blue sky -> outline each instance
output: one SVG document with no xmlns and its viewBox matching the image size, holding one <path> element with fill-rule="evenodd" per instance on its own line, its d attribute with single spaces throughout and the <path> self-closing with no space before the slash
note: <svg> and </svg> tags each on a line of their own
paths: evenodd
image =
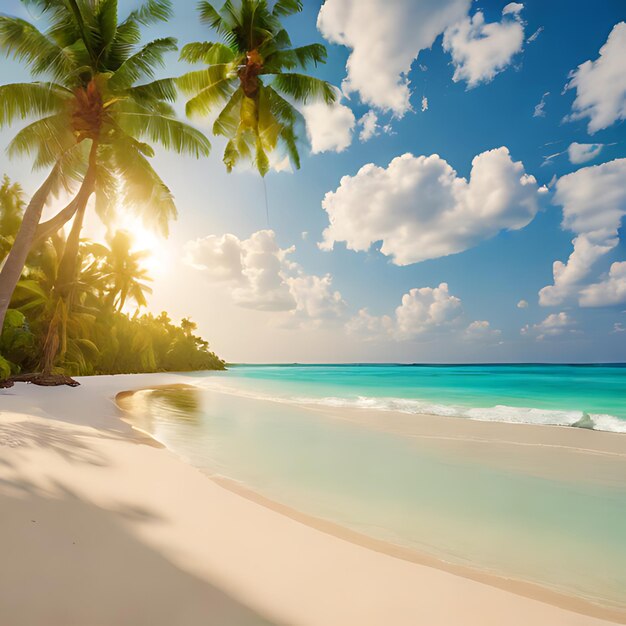
<svg viewBox="0 0 626 626">
<path fill-rule="evenodd" d="M 335 121 L 327 121 L 325 112 L 306 113 L 312 142 L 326 127 L 325 150 L 314 154 L 304 141 L 301 171 L 270 173 L 266 179 L 270 218 L 268 230 L 262 181 L 251 170 L 225 174 L 218 140 L 210 157 L 201 161 L 159 153 L 155 162 L 176 196 L 180 217 L 168 241 L 151 244 L 164 261 L 157 272 L 151 308 L 191 316 L 218 352 L 229 361 L 624 361 L 626 352 L 626 283 L 620 263 L 626 261 L 622 216 L 626 213 L 626 126 L 626 86 L 618 77 L 626 75 L 626 49 L 619 23 L 626 21 L 624 1 L 583 2 L 529 0 L 524 3 L 416 0 L 329 0 L 318 22 L 322 2 L 305 1 L 305 10 L 285 22 L 296 45 L 319 41 L 328 44 L 329 63 L 314 72 L 339 87 L 347 77 L 346 62 L 354 69 Z M 174 20 L 149 30 L 145 36 L 174 35 L 182 43 L 215 39 L 197 20 L 192 2 L 177 1 Z M 454 188 L 466 186 L 475 156 L 503 147 L 510 156 L 499 153 L 504 171 L 485 159 L 486 188 L 450 191 L 435 174 L 439 171 Z M 554 284 L 553 262 L 568 262 L 576 235 L 593 253 L 568 265 L 577 278 L 539 298 L 539 291 Z M 342 230 L 334 235 L 332 251 L 319 248 L 330 217 L 321 205 L 327 192 L 335 192 L 333 203 Z M 1 169 L 33 191 L 43 175 L 31 172 L 27 161 L 3 161 Z M 29 79 L 17 63 L 3 61 L 0 78 L 3 83 Z M 491 187 L 502 191 L 496 217 L 480 216 Z M 358 119 L 376 116 L 379 131 L 366 141 L 360 140 Z M 567 150 L 572 144 L 603 144 L 596 157 L 588 146 L 574 164 Z M 391 179 L 391 160 L 408 152 L 407 174 Z M 26 15 L 18 0 L 4 0 L 3 12 Z M 391 95 L 410 93 L 410 109 L 404 103 L 389 109 Z M 606 222 L 590 228 L 580 215 L 608 215 Z M 440 217 L 441 203 L 457 202 L 459 214 Z M 173 54 L 162 75 L 184 71 Z M 575 230 L 562 228 L 563 204 L 567 205 Z M 375 42 L 381 53 L 372 60 L 363 42 Z M 570 119 L 577 100 L 588 104 L 578 119 Z M 229 264 L 226 248 L 241 255 L 236 268 Z M 349 250 L 366 232 L 366 251 Z M 569 74 L 586 62 L 596 62 L 588 73 Z M 368 17 L 362 30 L 356 26 L 356 9 Z M 12 130 L 0 131 L 0 144 L 5 148 Z M 482 37 L 492 47 L 481 52 L 474 44 Z M 103 229 L 93 220 L 88 235 L 96 237 Z M 121 15 L 138 3 L 120 0 Z M 399 199 L 395 190 L 407 182 L 407 197 Z M 431 251 L 433 237 L 443 245 L 442 253 Z M 356 176 L 368 163 L 381 169 Z M 427 166 L 416 158 L 440 155 Z M 521 176 L 534 176 L 535 182 L 520 185 Z M 612 42 L 604 56 L 599 54 L 611 34 Z M 341 32 L 346 45 L 330 43 Z M 438 16 L 445 4 L 452 18 Z M 394 73 L 404 63 L 408 76 Z M 208 131 L 208 121 L 193 121 Z M 513 176 L 512 162 L 523 168 Z M 545 93 L 543 110 L 535 111 Z M 576 179 L 565 176 L 584 169 Z"/>
</svg>

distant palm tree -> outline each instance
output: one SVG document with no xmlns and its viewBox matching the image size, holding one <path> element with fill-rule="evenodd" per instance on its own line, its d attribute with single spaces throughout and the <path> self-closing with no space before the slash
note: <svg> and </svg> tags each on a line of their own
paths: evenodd
<svg viewBox="0 0 626 626">
<path fill-rule="evenodd" d="M 21 187 L 18 183 L 12 183 L 9 178 L 5 175 L 0 186 L 0 262 L 7 255 L 14 241 L 16 235 L 20 227 L 25 206 L 24 193 Z"/>
<path fill-rule="evenodd" d="M 181 59 L 193 63 L 205 63 L 207 68 L 186 74 L 177 80 L 182 92 L 192 96 L 186 107 L 187 116 L 207 116 L 219 106 L 221 110 L 213 125 L 213 133 L 228 138 L 223 159 L 229 172 L 242 159 L 252 160 L 263 177 L 270 169 L 269 153 L 280 147 L 285 150 L 296 168 L 300 167 L 296 128 L 303 125 L 301 113 L 292 105 L 318 99 L 330 104 L 336 100 L 336 90 L 327 82 L 292 70 L 299 68 L 303 71 L 313 64 L 325 63 L 327 54 L 323 44 L 314 44 L 293 48 L 288 34 L 280 22 L 281 18 L 300 12 L 303 7 L 302 0 L 278 0 L 270 10 L 267 0 L 226 0 L 219 12 L 208 1 L 204 0 L 198 4 L 201 22 L 215 30 L 224 42 L 190 43 L 182 48 Z"/>
<path fill-rule="evenodd" d="M 131 234 L 123 230 L 118 230 L 108 239 L 109 247 L 94 243 L 88 250 L 94 254 L 102 260 L 99 268 L 100 278 L 108 288 L 108 297 L 116 310 L 122 311 L 128 299 L 134 300 L 138 307 L 147 307 L 146 295 L 153 292 L 147 283 L 152 281 L 147 269 L 142 265 L 142 261 L 150 254 L 145 251 L 132 251 L 133 238 Z"/>
<path fill-rule="evenodd" d="M 191 337 L 194 331 L 197 330 L 197 324 L 188 318 L 183 318 L 181 321 L 180 326 L 182 330 L 186 337 Z"/>
<path fill-rule="evenodd" d="M 46 76 L 48 81 L 0 86 L 0 128 L 27 117 L 37 119 L 17 133 L 9 147 L 9 155 L 33 154 L 35 168 L 50 167 L 50 173 L 25 210 L 22 225 L 0 274 L 0 327 L 33 242 L 49 235 L 74 216 L 74 222 L 59 270 L 60 284 L 71 284 L 76 274 L 76 262 L 84 212 L 89 198 L 95 190 L 97 213 L 106 219 L 117 202 L 136 211 L 167 233 L 167 222 L 177 214 L 171 192 L 149 162 L 155 151 L 146 141 L 156 142 L 169 149 L 198 156 L 209 154 L 210 142 L 201 132 L 176 119 L 171 103 L 176 99 L 175 80 L 163 79 L 137 85 L 140 81 L 153 78 L 166 53 L 176 49 L 176 39 L 166 37 L 140 46 L 141 26 L 169 19 L 171 15 L 171 0 L 150 0 L 118 24 L 117 0 L 21 0 L 28 6 L 41 10 L 48 17 L 49 29 L 43 34 L 33 24 L 15 17 L 0 15 L 0 50 L 26 63 L 34 76 Z M 73 181 L 81 181 L 80 190 L 72 202 L 49 222 L 39 224 L 43 207 L 50 194 L 61 187 L 71 187 Z"/>
<path fill-rule="evenodd" d="M 35 347 L 36 359 L 41 361 L 39 365 L 49 378 L 58 352 L 65 368 L 75 372 L 88 372 L 88 363 L 96 357 L 98 350 L 90 337 L 96 321 L 103 313 L 99 271 L 91 266 L 88 244 L 81 244 L 79 255 L 80 271 L 72 293 L 72 306 L 67 301 L 55 296 L 59 270 L 66 244 L 62 231 L 38 246 L 29 256 L 29 263 L 16 288 L 11 303 L 12 308 L 34 320 L 33 330 L 44 338 L 43 345 Z"/>
</svg>

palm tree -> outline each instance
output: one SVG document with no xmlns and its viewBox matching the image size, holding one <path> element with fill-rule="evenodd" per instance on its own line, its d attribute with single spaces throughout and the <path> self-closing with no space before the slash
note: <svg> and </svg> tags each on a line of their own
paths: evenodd
<svg viewBox="0 0 626 626">
<path fill-rule="evenodd" d="M 187 337 L 191 337 L 194 331 L 197 330 L 197 324 L 188 318 L 183 318 L 180 323 L 180 327 L 185 335 Z"/>
<path fill-rule="evenodd" d="M 56 290 L 61 262 L 66 244 L 64 236 L 60 232 L 39 245 L 29 256 L 29 262 L 15 290 L 11 303 L 12 308 L 32 319 L 32 329 L 38 337 L 43 337 L 43 346 L 37 346 L 33 355 L 47 375 L 34 378 L 39 383 L 49 380 L 58 351 L 65 368 L 74 373 L 90 373 L 89 364 L 94 361 L 98 349 L 90 338 L 93 333 L 96 320 L 102 316 L 102 296 L 100 275 L 90 262 L 91 256 L 87 244 L 82 244 L 79 253 L 79 273 L 72 292 L 72 304 L 56 296 Z M 62 376 L 62 382 L 71 383 L 71 379 Z M 7 314 L 7 323 L 14 311 L 10 310 Z M 54 351 L 48 348 L 52 344 L 57 345 Z"/>
<path fill-rule="evenodd" d="M 293 105 L 320 98 L 330 105 L 336 98 L 336 91 L 328 82 L 291 70 L 298 69 L 306 71 L 309 67 L 326 61 L 326 48 L 320 43 L 293 48 L 288 34 L 281 23 L 281 18 L 303 11 L 302 0 L 277 0 L 270 10 L 267 0 L 226 0 L 219 12 L 206 0 L 198 4 L 201 22 L 215 30 L 223 42 L 188 43 L 181 51 L 181 59 L 193 63 L 205 63 L 206 68 L 188 73 L 178 79 L 178 86 L 191 97 L 186 106 L 187 116 L 207 116 L 219 105 L 221 110 L 213 125 L 213 134 L 228 138 L 223 159 L 229 173 L 241 159 L 252 160 L 263 177 L 270 169 L 269 154 L 278 147 L 285 151 L 296 168 L 300 167 L 296 128 L 303 125 L 302 115 Z"/>
<path fill-rule="evenodd" d="M 18 183 L 11 183 L 10 179 L 5 175 L 0 186 L 0 261 L 7 255 L 14 241 L 16 235 L 20 227 L 25 206 L 23 190 Z"/>
<path fill-rule="evenodd" d="M 123 230 L 118 230 L 108 238 L 109 247 L 98 244 L 92 244 L 88 249 L 95 257 L 100 259 L 99 273 L 104 284 L 107 288 L 107 298 L 117 311 L 122 311 L 128 299 L 134 300 L 138 307 L 147 307 L 146 295 L 153 292 L 147 283 L 152 281 L 147 269 L 141 264 L 150 253 L 143 251 L 132 251 L 133 242 L 131 234 Z"/>
<path fill-rule="evenodd" d="M 150 0 L 118 24 L 116 0 L 21 0 L 27 5 L 40 10 L 48 17 L 49 27 L 44 34 L 28 21 L 0 14 L 0 50 L 26 63 L 34 76 L 46 77 L 47 81 L 0 86 L 0 129 L 17 119 L 36 118 L 18 133 L 9 146 L 9 155 L 33 154 L 35 168 L 51 168 L 46 180 L 34 195 L 24 213 L 23 222 L 0 274 L 0 329 L 14 289 L 33 243 L 56 231 L 73 217 L 74 222 L 59 270 L 60 284 L 71 285 L 76 273 L 76 261 L 84 213 L 89 199 L 95 190 L 97 213 L 107 219 L 117 202 L 135 211 L 167 233 L 167 222 L 177 214 L 172 194 L 149 162 L 155 151 L 146 141 L 156 142 L 169 149 L 199 157 L 209 154 L 210 142 L 202 133 L 177 119 L 171 103 L 176 99 L 175 81 L 171 79 L 152 80 L 165 55 L 177 48 L 175 39 L 167 37 L 140 46 L 141 26 L 169 19 L 171 12 L 171 0 Z M 39 224 L 43 207 L 50 195 L 63 186 L 70 189 L 75 181 L 81 181 L 80 189 L 72 202 L 49 222 Z"/>
</svg>

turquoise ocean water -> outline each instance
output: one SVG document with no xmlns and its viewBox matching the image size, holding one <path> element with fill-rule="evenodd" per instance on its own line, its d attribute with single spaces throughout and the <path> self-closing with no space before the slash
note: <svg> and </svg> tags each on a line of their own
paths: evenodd
<svg viewBox="0 0 626 626">
<path fill-rule="evenodd" d="M 485 420 L 563 425 L 573 425 L 586 413 L 590 415 L 596 429 L 626 433 L 626 365 L 440 365 L 369 365 L 302 365 L 234 366 L 224 375 L 224 385 L 260 397 L 307 403 L 311 402 L 334 406 L 366 407 L 395 410 L 411 413 L 429 413 Z"/>
<path fill-rule="evenodd" d="M 626 611 L 626 433 L 623 451 L 607 455 L 571 453 L 572 473 L 553 471 L 559 451 L 543 447 L 538 458 L 550 471 L 458 455 L 449 449 L 430 447 L 400 433 L 377 431 L 331 417 L 345 406 L 399 410 L 406 413 L 435 413 L 470 419 L 574 425 L 586 411 L 598 429 L 626 432 L 626 367 L 617 366 L 362 366 L 235 366 L 227 372 L 191 375 L 201 391 L 144 391 L 135 396 L 134 419 L 142 427 L 189 462 L 209 473 L 231 478 L 276 501 L 380 539 L 459 564 L 466 565 L 504 577 L 534 582 L 554 590 Z M 310 404 L 325 406 L 324 411 L 310 411 Z"/>
</svg>

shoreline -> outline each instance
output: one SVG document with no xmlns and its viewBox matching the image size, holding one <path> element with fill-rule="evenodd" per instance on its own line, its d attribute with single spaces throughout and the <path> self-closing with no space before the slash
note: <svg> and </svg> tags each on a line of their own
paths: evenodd
<svg viewBox="0 0 626 626">
<path fill-rule="evenodd" d="M 173 374 L 87 378 L 79 390 L 55 390 L 47 394 L 30 386 L 1 394 L 0 485 L 14 485 L 14 490 L 32 484 L 24 496 L 40 507 L 39 497 L 45 492 L 45 502 L 57 502 L 69 510 L 61 518 L 64 527 L 73 522 L 76 505 L 89 502 L 115 519 L 115 525 L 132 531 L 132 537 L 184 571 L 195 575 L 181 587 L 186 592 L 201 582 L 225 591 L 235 604 L 222 598 L 224 606 L 247 613 L 241 624 L 297 624 L 335 626 L 427 623 L 434 626 L 495 626 L 503 623 L 519 626 L 531 621 L 544 626 L 586 626 L 626 622 L 626 615 L 592 605 L 592 615 L 574 599 L 567 609 L 476 580 L 381 551 L 365 535 L 361 546 L 357 532 L 341 538 L 312 526 L 283 510 L 277 511 L 238 486 L 210 479 L 166 449 L 146 445 L 148 436 L 121 420 L 113 400 L 119 393 L 173 384 L 188 384 L 189 377 Z M 0 495 L 7 499 L 5 519 L 0 519 L 0 547 L 7 556 L 7 568 L 0 575 L 0 615 L 9 613 L 9 623 L 16 626 L 41 624 L 65 626 L 88 622 L 89 611 L 103 611 L 102 605 L 88 608 L 73 587 L 62 586 L 51 596 L 48 579 L 41 580 L 41 565 L 68 557 L 56 555 L 58 541 L 38 542 L 33 553 L 30 523 L 13 525 L 14 493 L 2 487 Z M 169 625 L 183 591 L 151 595 L 162 612 L 152 611 L 140 594 L 133 597 L 109 571 L 106 557 L 91 563 L 103 570 L 100 584 L 112 588 L 107 601 L 151 613 L 151 623 Z M 117 515 L 121 496 L 137 510 L 150 511 L 165 522 L 153 523 Z M 157 586 L 165 579 L 161 571 L 133 570 L 134 559 L 127 557 L 128 575 L 150 576 Z M 11 595 L 22 577 L 29 596 L 43 601 L 39 608 Z M 102 529 L 89 522 L 79 528 L 96 545 L 103 541 Z M 55 583 L 59 585 L 74 573 L 65 565 L 56 568 Z M 126 559 L 129 552 L 112 539 L 107 551 Z M 55 619 L 60 605 L 66 612 L 70 607 L 80 619 Z M 53 485 L 64 485 L 79 500 L 62 498 Z M 198 620 L 188 624 L 204 624 L 207 613 L 198 605 Z M 40 609 L 48 616 L 45 620 L 32 619 L 32 612 Z M 29 567 L 22 571 L 23 551 L 29 552 Z M 64 438 L 72 436 L 72 447 L 69 451 Z M 133 626 L 148 623 L 147 619 L 131 621 Z M 44 514 L 38 511 L 37 519 L 42 529 Z M 130 592 L 140 582 L 133 577 Z M 85 578 L 95 575 L 90 568 Z M 447 599 L 456 597 L 453 607 Z"/>
<path fill-rule="evenodd" d="M 611 608 L 596 604 L 586 598 L 573 596 L 530 582 L 501 576 L 469 566 L 459 565 L 413 549 L 372 537 L 328 520 L 313 516 L 271 499 L 235 480 L 220 476 L 208 475 L 209 479 L 226 489 L 253 502 L 308 526 L 314 529 L 370 550 L 408 562 L 440 570 L 470 580 L 509 592 L 522 597 L 538 601 L 586 616 L 604 619 L 619 624 L 626 624 L 626 611 Z"/>
<path fill-rule="evenodd" d="M 619 440 L 621 433 L 597 431 L 554 425 L 481 421 L 427 414 L 413 414 L 364 408 L 347 408 L 333 409 L 313 404 L 304 404 L 297 407 L 315 412 L 328 419 L 345 421 L 360 427 L 448 444 L 461 442 L 475 446 L 489 445 L 520 446 L 563 449 L 576 453 L 614 456 L 626 462 L 626 438 Z M 626 609 L 615 608 L 596 603 L 588 598 L 572 595 L 530 581 L 508 577 L 467 565 L 457 564 L 434 555 L 370 536 L 332 521 L 309 514 L 266 496 L 238 480 L 206 472 L 206 476 L 220 486 L 253 502 L 317 530 L 367 549 L 409 562 L 437 569 L 531 599 L 538 600 L 569 611 L 626 624 Z M 196 389 L 217 394 L 234 395 L 222 388 L 216 389 L 191 385 L 161 385 L 121 392 L 115 399 L 123 412 L 132 410 L 123 403 L 138 392 L 165 389 Z M 459 422 L 466 424 L 453 438 L 435 434 L 438 422 L 458 429 Z M 467 438 L 467 432 L 495 430 L 495 437 Z M 512 427 L 519 434 L 523 426 L 528 429 L 524 436 L 514 441 L 508 438 Z M 580 447 L 582 440 L 592 438 L 594 433 L 600 435 L 594 442 L 586 442 L 587 447 Z M 563 473 L 571 479 L 580 476 L 572 476 L 571 469 L 575 464 L 562 469 Z M 390 415 L 400 419 L 400 425 L 390 420 Z M 158 446 L 168 447 L 153 437 Z M 563 440 L 564 430 L 572 433 Z M 538 443 L 535 438 L 539 432 L 542 440 Z M 132 424 L 132 418 L 125 416 L 124 420 Z M 152 437 L 151 433 L 141 430 L 147 437 Z"/>
</svg>

